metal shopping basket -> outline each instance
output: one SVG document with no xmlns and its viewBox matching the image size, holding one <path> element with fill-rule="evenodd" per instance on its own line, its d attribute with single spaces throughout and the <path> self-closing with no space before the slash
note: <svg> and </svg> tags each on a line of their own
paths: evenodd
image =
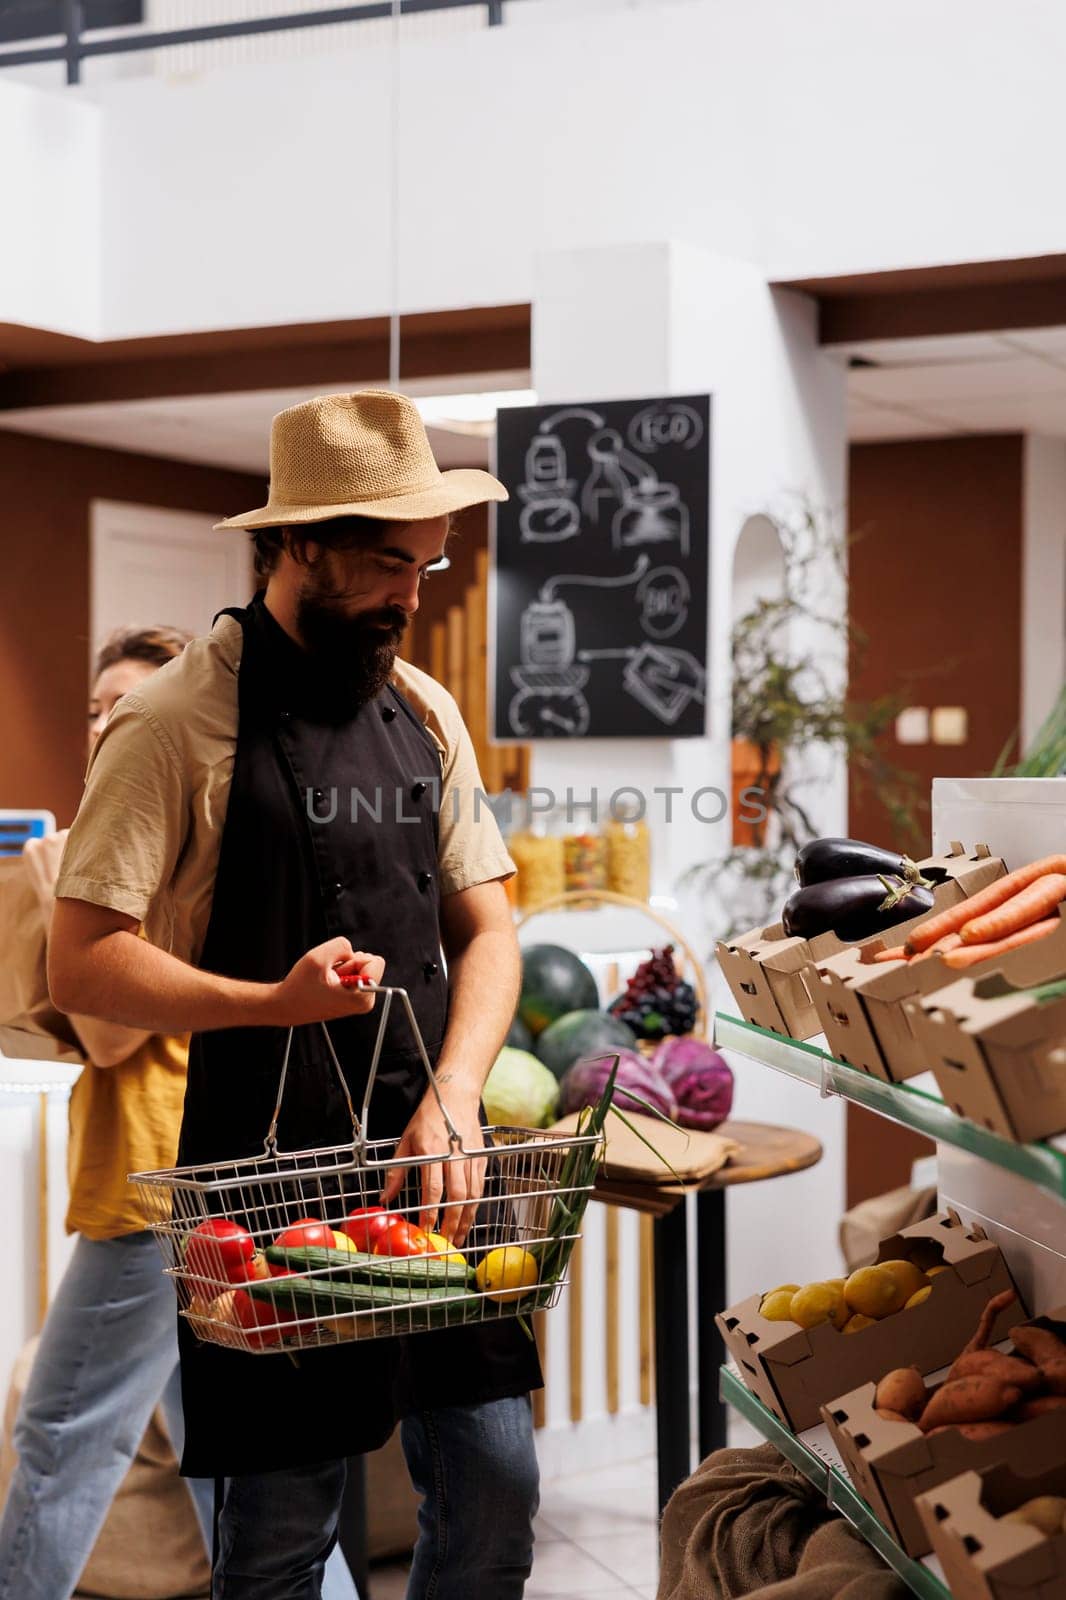
<svg viewBox="0 0 1066 1600">
<path fill-rule="evenodd" d="M 549 1308 L 558 1300 L 604 1148 L 599 1127 L 564 1134 L 510 1127 L 486 1128 L 487 1149 L 467 1150 L 447 1112 L 406 990 L 364 982 L 361 986 L 384 997 L 360 1117 L 356 1113 L 326 1025 L 320 1024 L 352 1121 L 352 1143 L 287 1153 L 277 1149 L 277 1132 L 294 1030 L 289 1029 L 274 1111 L 261 1156 L 131 1175 L 179 1299 L 180 1312 L 201 1340 L 249 1353 L 274 1353 L 486 1322 Z M 350 1222 L 357 1244 L 341 1232 L 351 1212 L 380 1205 L 380 1191 L 391 1170 L 407 1168 L 403 1191 L 387 1214 L 416 1226 L 421 1205 L 421 1167 L 466 1162 L 483 1173 L 484 1193 L 461 1252 L 449 1247 L 409 1256 L 373 1253 L 365 1248 L 370 1220 Z M 433 1157 L 395 1159 L 396 1139 L 369 1140 L 369 1109 L 393 999 L 402 1003 L 449 1136 L 449 1151 Z M 329 1227 L 279 1245 L 279 1236 L 310 1218 Z"/>
</svg>

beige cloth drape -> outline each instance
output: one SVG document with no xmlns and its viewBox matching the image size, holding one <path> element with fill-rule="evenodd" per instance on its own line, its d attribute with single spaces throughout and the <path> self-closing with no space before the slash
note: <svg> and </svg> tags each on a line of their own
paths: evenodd
<svg viewBox="0 0 1066 1600">
<path fill-rule="evenodd" d="M 757 1593 L 761 1600 L 908 1600 L 910 1591 L 785 1458 L 769 1444 L 753 1449 L 727 1449 L 711 1454 L 671 1498 L 663 1518 L 661 1566 L 657 1600 L 731 1600 Z"/>
</svg>

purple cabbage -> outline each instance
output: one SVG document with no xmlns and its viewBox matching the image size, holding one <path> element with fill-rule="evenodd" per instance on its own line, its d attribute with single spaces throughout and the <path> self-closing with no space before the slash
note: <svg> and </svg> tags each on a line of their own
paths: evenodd
<svg viewBox="0 0 1066 1600">
<path fill-rule="evenodd" d="M 612 1100 L 623 1112 L 644 1113 L 648 1104 L 667 1117 L 673 1118 L 675 1110 L 673 1096 L 663 1077 L 650 1061 L 636 1051 L 620 1048 L 578 1060 L 565 1074 L 561 1083 L 561 1113 L 565 1115 L 598 1103 L 617 1054 L 618 1068 Z M 646 1105 L 638 1103 L 625 1089 L 632 1090 Z"/>
<path fill-rule="evenodd" d="M 734 1089 L 733 1073 L 721 1054 L 703 1040 L 685 1035 L 667 1038 L 659 1045 L 652 1058 L 652 1064 L 667 1085 L 677 1104 L 676 1120 L 683 1126 L 710 1132 L 728 1117 L 732 1106 Z"/>
</svg>

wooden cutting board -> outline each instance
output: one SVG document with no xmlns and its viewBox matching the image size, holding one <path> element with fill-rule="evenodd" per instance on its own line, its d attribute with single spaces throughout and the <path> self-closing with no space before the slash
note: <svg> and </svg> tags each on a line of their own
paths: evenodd
<svg viewBox="0 0 1066 1600">
<path fill-rule="evenodd" d="M 735 1139 L 715 1133 L 674 1127 L 647 1115 L 625 1112 L 626 1118 L 653 1147 L 655 1155 L 617 1115 L 608 1114 L 605 1129 L 607 1144 L 604 1175 L 610 1179 L 667 1185 L 676 1184 L 679 1178 L 686 1183 L 699 1183 L 717 1171 L 743 1148 Z M 553 1125 L 552 1132 L 576 1132 L 578 1114 L 573 1114 Z"/>
</svg>

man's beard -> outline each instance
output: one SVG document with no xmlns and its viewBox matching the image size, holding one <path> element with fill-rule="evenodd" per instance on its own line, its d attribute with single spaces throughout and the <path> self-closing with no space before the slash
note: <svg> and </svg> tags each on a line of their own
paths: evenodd
<svg viewBox="0 0 1066 1600">
<path fill-rule="evenodd" d="M 297 599 L 296 622 L 303 643 L 325 675 L 339 703 L 363 704 L 374 698 L 388 681 L 407 621 L 406 615 L 395 607 L 348 617 L 323 595 L 305 591 Z"/>
</svg>

